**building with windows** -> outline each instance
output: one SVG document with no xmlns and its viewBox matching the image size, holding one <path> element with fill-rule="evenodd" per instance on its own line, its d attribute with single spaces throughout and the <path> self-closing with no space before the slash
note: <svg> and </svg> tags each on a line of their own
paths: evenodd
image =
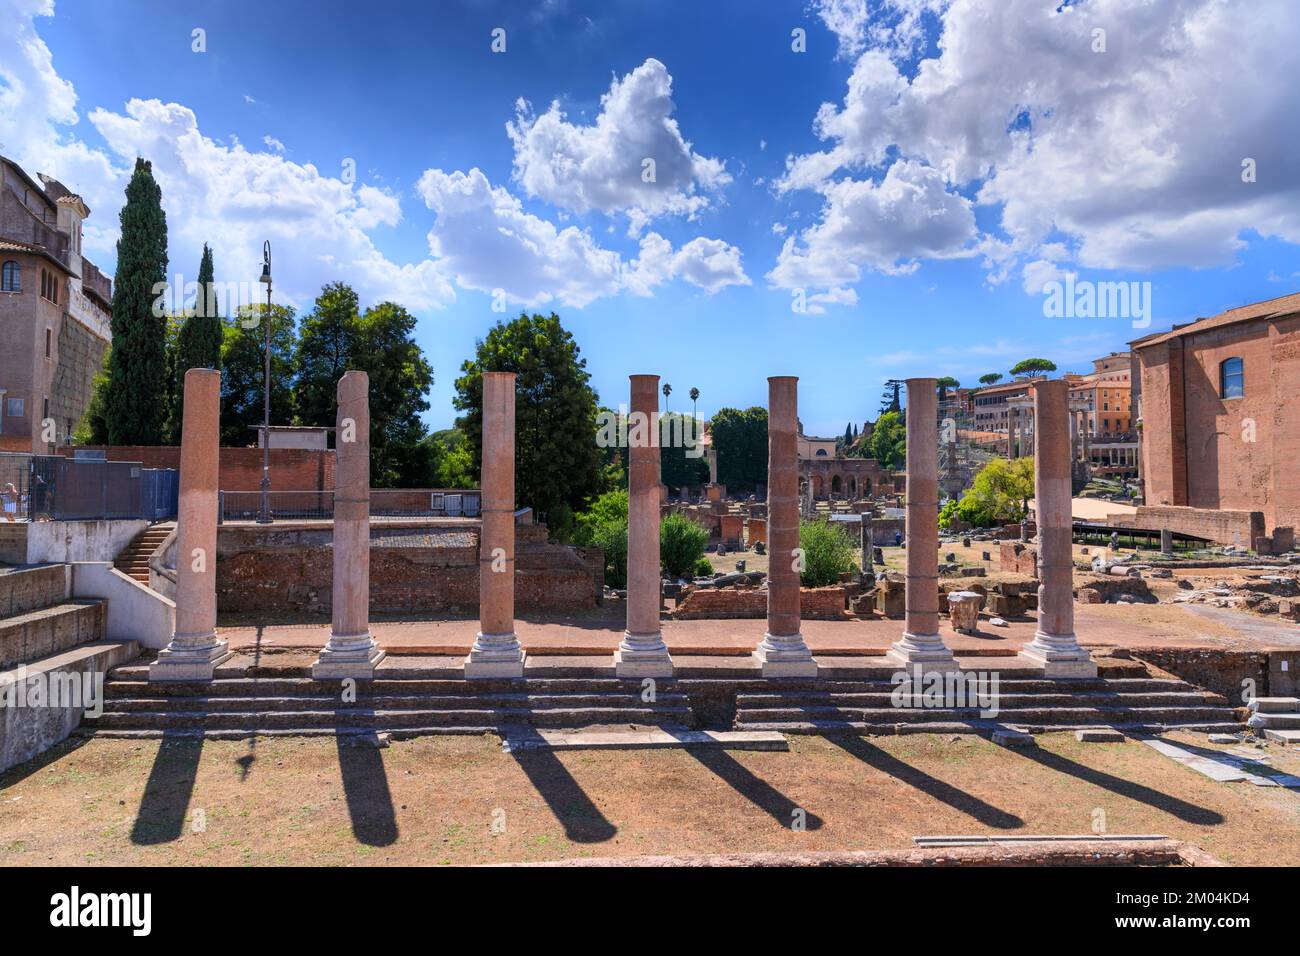
<svg viewBox="0 0 1300 956">
<path fill-rule="evenodd" d="M 0 323 L 5 347 L 0 350 L 0 450 L 47 453 L 69 442 L 89 403 L 94 375 L 99 371 L 111 339 L 111 281 L 82 255 L 82 224 L 91 212 L 84 202 L 55 179 L 42 175 L 40 186 L 13 161 L 0 156 Z"/>
<path fill-rule="evenodd" d="M 1267 528 L 1300 526 L 1300 415 L 1295 408 L 1300 396 L 1300 297 L 1299 293 L 1238 308 L 1133 341 L 1132 375 L 1140 427 L 1142 475 L 1146 505 L 1261 513 Z"/>
</svg>

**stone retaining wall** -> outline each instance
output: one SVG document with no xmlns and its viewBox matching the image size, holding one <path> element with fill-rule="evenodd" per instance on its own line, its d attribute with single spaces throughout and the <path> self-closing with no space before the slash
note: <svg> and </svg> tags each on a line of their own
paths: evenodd
<svg viewBox="0 0 1300 956">
<path fill-rule="evenodd" d="M 702 588 L 690 592 L 678 605 L 671 615 L 678 619 L 718 619 L 765 618 L 767 613 L 767 590 L 758 588 Z M 845 590 L 839 586 L 822 588 L 800 588 L 801 615 L 802 619 L 837 620 L 845 618 Z"/>
</svg>

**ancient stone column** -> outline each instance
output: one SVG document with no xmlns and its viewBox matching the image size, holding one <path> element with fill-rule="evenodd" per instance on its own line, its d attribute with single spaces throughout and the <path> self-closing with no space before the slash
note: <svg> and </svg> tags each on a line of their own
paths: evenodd
<svg viewBox="0 0 1300 956">
<path fill-rule="evenodd" d="M 797 435 L 797 376 L 769 377 L 768 426 L 769 447 L 767 492 L 769 553 L 767 631 L 754 653 L 764 677 L 815 677 L 819 668 L 801 634 L 799 526 Z"/>
<path fill-rule="evenodd" d="M 906 433 L 906 625 L 903 637 L 892 645 L 887 657 L 894 663 L 931 670 L 955 670 L 959 666 L 939 635 L 938 556 L 938 471 L 937 378 L 913 378 L 907 380 Z"/>
<path fill-rule="evenodd" d="M 655 375 L 632 375 L 628 434 L 629 486 L 626 623 L 625 635 L 614 655 L 616 676 L 633 678 L 673 676 L 673 664 L 660 630 L 661 583 L 659 527 L 660 521 L 660 453 L 658 439 L 658 417 L 659 377 Z"/>
<path fill-rule="evenodd" d="M 1074 633 L 1071 486 L 1068 444 L 1068 382 L 1058 381 L 1038 382 L 1034 387 L 1036 432 L 1035 481 L 1035 505 L 1039 544 L 1038 562 L 1040 582 L 1038 604 L 1038 627 L 1033 641 L 1024 646 L 1020 655 L 1030 662 L 1042 665 L 1048 678 L 1096 677 L 1097 668 L 1087 651 L 1079 646 Z"/>
<path fill-rule="evenodd" d="M 175 629 L 169 644 L 149 667 L 149 680 L 212 680 L 216 666 L 231 657 L 227 642 L 217 639 L 215 576 L 217 553 L 217 509 L 218 505 L 220 372 L 207 369 L 190 369 L 185 373 L 176 552 L 177 569 Z"/>
<path fill-rule="evenodd" d="M 335 480 L 332 543 L 333 547 L 332 632 L 311 671 L 314 679 L 370 679 L 384 654 L 370 633 L 368 624 L 370 531 L 369 499 L 370 479 L 370 422 L 368 406 L 368 373 L 354 370 L 344 373 L 336 388 Z"/>
<path fill-rule="evenodd" d="M 487 678 L 519 678 L 523 676 L 525 656 L 515 634 L 514 622 L 515 550 L 515 439 L 516 375 L 508 372 L 485 372 L 483 376 L 482 473 L 482 512 L 480 543 L 480 630 L 464 665 L 466 679 Z"/>
</svg>

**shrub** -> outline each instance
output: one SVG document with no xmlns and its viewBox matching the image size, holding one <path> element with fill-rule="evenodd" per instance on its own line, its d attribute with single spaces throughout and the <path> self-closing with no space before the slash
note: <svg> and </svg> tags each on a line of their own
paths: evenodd
<svg viewBox="0 0 1300 956">
<path fill-rule="evenodd" d="M 661 562 L 671 577 L 679 578 L 693 574 L 699 560 L 703 557 L 708 538 L 707 529 L 681 514 L 671 514 L 660 523 L 660 552 Z"/>
<path fill-rule="evenodd" d="M 697 562 L 694 571 L 695 577 L 710 577 L 714 573 L 713 568 L 707 557 L 701 557 Z"/>
<path fill-rule="evenodd" d="M 604 494 L 595 499 L 588 510 L 577 515 L 574 520 L 573 541 L 579 545 L 601 547 L 605 553 L 605 584 L 619 588 L 626 586 L 627 561 L 628 495 L 627 490 L 615 490 Z"/>
<path fill-rule="evenodd" d="M 941 529 L 946 531 L 950 529 L 954 519 L 958 517 L 958 500 L 955 498 L 949 498 L 939 512 L 938 519 L 938 524 Z"/>
<path fill-rule="evenodd" d="M 804 569 L 801 574 L 801 585 L 808 587 L 823 587 L 838 583 L 840 574 L 852 571 L 857 567 L 856 560 L 857 543 L 841 525 L 829 522 L 813 521 L 800 523 L 800 545 L 804 555 Z M 772 560 L 778 559 L 773 555 Z"/>
</svg>

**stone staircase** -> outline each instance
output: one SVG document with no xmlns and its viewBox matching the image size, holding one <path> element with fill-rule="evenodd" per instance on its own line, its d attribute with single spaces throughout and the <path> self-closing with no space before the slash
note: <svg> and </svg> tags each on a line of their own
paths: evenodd
<svg viewBox="0 0 1300 956">
<path fill-rule="evenodd" d="M 0 569 L 0 683 L 25 687 L 63 685 L 74 676 L 83 688 L 82 675 L 104 674 L 112 667 L 140 654 L 136 641 L 106 641 L 107 603 L 99 599 L 80 600 L 69 598 L 70 568 L 62 564 Z M 7 706 L 0 712 L 0 771 L 28 759 L 68 736 L 81 719 L 83 701 L 57 703 L 46 697 L 42 704 Z"/>
<path fill-rule="evenodd" d="M 317 681 L 305 676 L 220 677 L 209 683 L 147 683 L 147 665 L 135 663 L 115 668 L 107 684 L 103 716 L 86 719 L 82 729 L 102 736 L 139 737 L 184 734 L 220 739 L 267 735 L 317 736 L 389 733 L 398 738 L 428 735 L 501 733 L 518 728 L 575 728 L 600 726 L 689 727 L 692 722 L 688 700 L 670 681 L 660 681 L 654 704 L 641 701 L 641 682 L 602 678 L 535 678 L 524 680 L 473 680 L 410 677 L 357 681 L 354 703 L 342 700 L 340 681 Z"/>
<path fill-rule="evenodd" d="M 161 544 L 176 528 L 175 522 L 164 522 L 150 526 L 135 537 L 114 561 L 116 568 L 147 587 L 150 583 L 150 573 L 149 560 Z"/>
<path fill-rule="evenodd" d="M 1282 743 L 1291 744 L 1300 743 L 1300 698 L 1274 697 L 1257 697 L 1250 702 L 1249 707 L 1251 714 L 1247 724 L 1267 739 Z"/>
<path fill-rule="evenodd" d="M 735 730 L 768 730 L 799 734 L 857 733 L 882 734 L 955 732 L 988 734 L 1008 726 L 1036 733 L 1104 726 L 1132 733 L 1158 733 L 1178 729 L 1212 732 L 1241 730 L 1242 722 L 1226 698 L 1176 679 L 1126 677 L 1106 679 L 1060 681 L 1006 678 L 999 681 L 996 716 L 981 717 L 978 706 L 963 707 L 896 707 L 890 697 L 895 688 L 888 680 L 799 682 L 766 692 L 737 693 Z"/>
</svg>

